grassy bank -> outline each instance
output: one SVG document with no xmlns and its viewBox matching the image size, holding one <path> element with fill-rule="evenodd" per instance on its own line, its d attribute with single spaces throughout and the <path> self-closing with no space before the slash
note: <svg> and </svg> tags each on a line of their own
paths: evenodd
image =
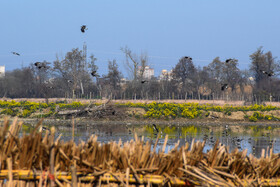
<svg viewBox="0 0 280 187">
<path fill-rule="evenodd" d="M 276 122 L 280 120 L 280 108 L 275 106 L 267 105 L 236 106 L 228 105 L 221 106 L 210 104 L 186 103 L 159 103 L 155 102 L 147 103 L 138 102 L 140 103 L 124 102 L 120 103 L 116 102 L 106 104 L 110 107 L 105 116 L 95 116 L 96 118 L 113 120 L 118 116 L 122 117 L 122 119 L 132 120 L 201 120 L 212 120 L 225 121 L 223 120 L 234 121 L 244 121 L 250 122 L 265 121 Z M 18 101 L 0 101 L 0 114 L 2 117 L 6 115 L 11 116 L 16 116 L 22 118 L 62 118 L 69 117 L 69 115 L 61 115 L 71 111 L 82 111 L 87 109 L 85 108 L 90 108 L 95 112 L 100 112 L 97 107 L 104 104 L 96 102 L 95 103 L 75 102 L 62 101 L 46 103 L 42 102 Z M 93 117 L 94 115 L 89 116 L 85 113 L 80 117 Z"/>
</svg>

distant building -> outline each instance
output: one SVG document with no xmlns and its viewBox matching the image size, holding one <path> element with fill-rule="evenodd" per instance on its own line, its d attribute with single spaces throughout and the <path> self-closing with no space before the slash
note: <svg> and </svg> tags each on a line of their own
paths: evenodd
<svg viewBox="0 0 280 187">
<path fill-rule="evenodd" d="M 120 83 L 121 86 L 125 85 L 128 81 L 126 78 L 121 78 Z"/>
<path fill-rule="evenodd" d="M 171 78 L 172 70 L 168 72 L 166 69 L 163 69 L 161 72 L 160 77 L 159 75 L 159 80 L 165 80 L 163 79 L 171 80 Z"/>
<path fill-rule="evenodd" d="M 145 66 L 145 68 L 143 74 L 143 78 L 146 79 L 152 79 L 150 78 L 154 77 L 154 69 L 149 67 L 150 66 Z M 138 74 L 140 74 L 140 71 L 142 67 L 140 67 L 142 66 L 138 67 Z"/>
<path fill-rule="evenodd" d="M 5 66 L 0 66 L 0 77 L 4 77 L 5 75 Z"/>
</svg>

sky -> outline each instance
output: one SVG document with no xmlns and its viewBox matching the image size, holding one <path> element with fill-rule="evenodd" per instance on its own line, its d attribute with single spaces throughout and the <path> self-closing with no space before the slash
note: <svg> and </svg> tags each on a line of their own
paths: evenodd
<svg viewBox="0 0 280 187">
<path fill-rule="evenodd" d="M 61 59 L 74 48 L 82 49 L 84 43 L 87 43 L 88 55 L 93 54 L 97 59 L 96 64 L 99 68 L 99 74 L 107 74 L 108 60 L 116 59 L 121 71 L 126 77 L 125 64 L 125 55 L 119 48 L 127 46 L 134 53 L 138 55 L 143 54 L 148 54 L 148 63 L 155 71 L 155 76 L 159 75 L 162 69 L 170 70 L 177 64 L 179 59 L 184 56 L 191 56 L 195 65 L 202 67 L 212 62 L 216 56 L 223 60 L 230 58 L 238 59 L 240 69 L 248 69 L 250 64 L 250 54 L 254 53 L 262 45 L 264 52 L 271 51 L 274 57 L 280 57 L 280 14 L 279 10 L 280 0 L 144 0 L 139 1 L 123 0 L 46 0 L 28 0 L 24 1 L 14 0 L 0 1 L 0 66 L 5 65 L 7 71 L 27 66 L 37 61 L 45 61 L 53 62 L 57 56 Z M 80 30 L 81 25 L 87 25 L 88 29 L 84 34 Z M 12 51 L 19 52 L 20 56 L 12 55 Z"/>
</svg>

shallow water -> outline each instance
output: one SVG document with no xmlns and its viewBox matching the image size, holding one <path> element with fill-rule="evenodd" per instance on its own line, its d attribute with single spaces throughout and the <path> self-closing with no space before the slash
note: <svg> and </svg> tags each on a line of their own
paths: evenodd
<svg viewBox="0 0 280 187">
<path fill-rule="evenodd" d="M 273 148 L 274 153 L 280 153 L 280 136 L 278 132 L 280 132 L 280 124 L 272 126 L 248 125 L 230 125 L 232 124 L 216 126 L 180 125 L 156 125 L 158 131 L 151 125 L 112 124 L 93 124 L 87 123 L 86 125 L 82 124 L 76 124 L 74 140 L 77 144 L 80 140 L 87 141 L 90 136 L 97 135 L 100 142 L 105 143 L 111 141 L 119 141 L 120 138 L 124 142 L 134 139 L 134 133 L 136 133 L 139 138 L 143 137 L 145 141 L 150 141 L 154 144 L 159 133 L 160 137 L 157 149 L 161 148 L 164 142 L 164 138 L 168 133 L 168 141 L 166 151 L 173 148 L 175 143 L 180 141 L 179 146 L 184 145 L 187 141 L 190 145 L 193 139 L 201 141 L 205 140 L 206 142 L 204 150 L 205 152 L 213 147 L 217 139 L 222 144 L 228 146 L 230 151 L 234 150 L 236 148 L 240 150 L 248 149 L 248 154 L 252 153 L 252 154 L 260 158 L 262 149 Z M 71 124 L 64 123 L 63 125 L 58 123 L 59 124 L 55 124 L 56 132 L 56 136 L 62 134 L 62 140 L 67 141 L 72 140 L 72 129 Z M 33 128 L 34 124 L 23 124 L 22 132 L 28 133 Z M 50 128 L 50 125 L 44 125 L 44 127 Z"/>
</svg>

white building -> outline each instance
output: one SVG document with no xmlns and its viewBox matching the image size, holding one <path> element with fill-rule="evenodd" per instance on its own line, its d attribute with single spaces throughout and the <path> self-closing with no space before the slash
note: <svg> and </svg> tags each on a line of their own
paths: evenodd
<svg viewBox="0 0 280 187">
<path fill-rule="evenodd" d="M 165 69 L 164 68 L 161 72 L 160 77 L 159 75 L 159 80 L 165 80 L 163 79 L 167 80 L 165 79 L 170 80 L 171 80 L 172 69 L 171 71 L 169 71 Z"/>
<path fill-rule="evenodd" d="M 0 66 L 0 77 L 4 77 L 5 75 L 5 66 Z"/>
<path fill-rule="evenodd" d="M 152 79 L 150 78 L 154 77 L 154 69 L 149 67 L 150 66 L 145 66 L 143 74 L 143 78 L 146 79 Z M 141 67 L 142 66 L 138 67 L 138 74 L 140 74 Z"/>
</svg>

